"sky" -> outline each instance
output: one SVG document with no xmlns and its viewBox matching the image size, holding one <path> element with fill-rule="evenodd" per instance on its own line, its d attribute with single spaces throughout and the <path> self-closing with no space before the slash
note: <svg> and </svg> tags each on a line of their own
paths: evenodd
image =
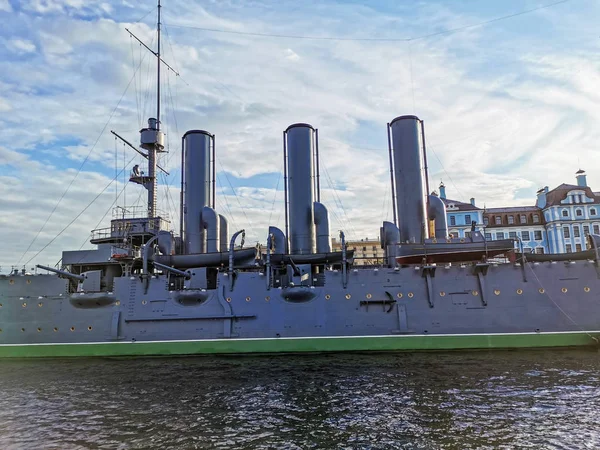
<svg viewBox="0 0 600 450">
<path fill-rule="evenodd" d="M 265 241 L 269 224 L 283 228 L 282 132 L 292 123 L 307 122 L 319 129 L 322 201 L 329 209 L 332 237 L 344 231 L 348 239 L 377 238 L 382 220 L 392 219 L 386 124 L 398 115 L 415 114 L 424 119 L 432 190 L 443 180 L 449 198 L 465 201 L 474 196 L 477 206 L 533 205 L 538 188 L 574 182 L 577 169 L 586 169 L 590 187 L 600 192 L 600 106 L 599 3 L 583 0 L 552 1 L 508 0 L 499 2 L 468 0 L 429 1 L 358 1 L 163 0 L 162 54 L 179 75 L 164 68 L 161 82 L 162 118 L 169 152 L 161 156 L 160 164 L 170 173 L 159 178 L 160 208 L 170 215 L 174 229 L 179 230 L 180 138 L 187 129 L 205 129 L 217 135 L 217 210 L 229 218 L 231 230 L 246 229 L 248 243 Z M 0 263 L 4 274 L 13 266 L 55 265 L 62 251 L 93 247 L 88 243 L 91 229 L 109 227 L 114 206 L 144 206 L 146 194 L 142 187 L 125 183 L 133 164 L 143 165 L 141 157 L 115 140 L 110 129 L 137 144 L 139 130 L 156 111 L 155 58 L 127 34 L 126 27 L 153 49 L 156 45 L 156 6 L 154 0 L 0 0 L 0 129 L 0 233 L 4 237 Z"/>
</svg>

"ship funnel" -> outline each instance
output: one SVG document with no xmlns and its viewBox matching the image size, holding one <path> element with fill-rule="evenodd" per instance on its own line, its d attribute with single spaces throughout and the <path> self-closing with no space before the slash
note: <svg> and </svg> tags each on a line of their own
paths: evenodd
<svg viewBox="0 0 600 450">
<path fill-rule="evenodd" d="M 211 205 L 214 210 L 215 194 L 215 170 L 214 136 L 204 130 L 192 130 L 185 133 L 182 140 L 183 149 L 182 162 L 183 196 L 183 227 L 184 251 L 189 254 L 206 252 L 206 239 L 203 221 L 203 209 Z M 218 252 L 218 219 L 217 222 L 217 235 L 216 239 Z M 210 245 L 214 246 L 215 240 Z"/>
<path fill-rule="evenodd" d="M 313 201 L 319 200 L 319 193 L 318 176 L 315 176 L 315 164 L 318 172 L 318 136 L 316 131 L 311 125 L 300 123 L 289 126 L 284 133 L 284 163 L 286 224 L 286 234 L 290 243 L 290 254 L 294 255 L 315 253 L 316 245 L 314 221 Z"/>
<path fill-rule="evenodd" d="M 392 187 L 395 199 L 395 211 L 397 215 L 397 223 L 400 233 L 400 242 L 421 243 L 428 236 L 426 224 L 426 200 L 424 184 L 424 157 L 420 139 L 422 131 L 422 124 L 418 117 L 409 115 L 398 117 L 392 120 L 388 126 L 388 133 L 391 132 L 390 149 L 390 162 L 392 166 L 391 171 L 394 179 Z"/>
</svg>

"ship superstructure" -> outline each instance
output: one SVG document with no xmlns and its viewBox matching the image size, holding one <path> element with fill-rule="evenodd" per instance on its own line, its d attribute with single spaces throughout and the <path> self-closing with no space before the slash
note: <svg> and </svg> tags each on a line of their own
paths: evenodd
<svg viewBox="0 0 600 450">
<path fill-rule="evenodd" d="M 182 177 L 179 233 L 174 233 L 167 219 L 156 207 L 157 154 L 165 150 L 158 101 L 156 114 L 140 132 L 140 146 L 149 165 L 146 174 L 136 166 L 129 180 L 149 191 L 146 211 L 120 207 L 108 227 L 91 232 L 95 250 L 63 251 L 61 268 L 42 266 L 49 274 L 13 274 L 0 277 L 0 356 L 154 355 L 263 352 L 413 350 L 597 345 L 600 334 L 600 236 L 590 235 L 590 251 L 568 255 L 514 255 L 514 239 L 490 241 L 474 229 L 469 238 L 449 238 L 444 202 L 429 193 L 424 124 L 417 116 L 399 116 L 387 124 L 394 222 L 382 223 L 380 244 L 386 253 L 384 266 L 356 266 L 340 231 L 341 251 L 332 251 L 328 211 L 320 196 L 319 131 L 307 123 L 291 124 L 283 133 L 285 230 L 272 226 L 265 230 L 265 245 L 244 247 L 245 230 L 230 230 L 226 217 L 216 211 L 216 137 L 206 130 L 189 130 L 182 137 Z M 502 253 L 512 261 L 501 265 L 492 258 Z M 160 79 L 161 53 L 156 52 Z"/>
</svg>

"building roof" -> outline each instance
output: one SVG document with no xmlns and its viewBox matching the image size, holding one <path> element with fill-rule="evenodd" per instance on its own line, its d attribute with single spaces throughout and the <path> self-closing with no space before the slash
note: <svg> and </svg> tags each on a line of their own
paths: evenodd
<svg viewBox="0 0 600 450">
<path fill-rule="evenodd" d="M 549 206 L 560 205 L 562 200 L 566 199 L 569 192 L 573 190 L 581 190 L 585 191 L 587 197 L 594 199 L 596 202 L 600 202 L 600 195 L 593 192 L 589 186 L 581 186 L 563 183 L 557 187 L 549 191 L 546 195 L 546 207 Z"/>
<path fill-rule="evenodd" d="M 487 214 L 504 213 L 508 213 L 531 212 L 541 212 L 541 208 L 534 206 L 517 206 L 513 207 L 509 207 L 491 208 L 486 208 L 484 212 Z"/>
<path fill-rule="evenodd" d="M 465 203 L 460 201 L 444 198 L 442 198 L 443 201 L 447 208 L 448 208 L 449 205 L 453 205 L 456 207 L 451 210 L 446 209 L 448 212 L 455 211 L 471 211 L 480 210 L 482 209 L 469 203 Z"/>
</svg>

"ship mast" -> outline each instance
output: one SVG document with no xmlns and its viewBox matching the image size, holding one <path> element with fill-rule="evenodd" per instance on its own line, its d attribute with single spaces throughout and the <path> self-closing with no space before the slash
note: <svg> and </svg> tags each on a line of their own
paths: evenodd
<svg viewBox="0 0 600 450">
<path fill-rule="evenodd" d="M 153 219 L 156 215 L 157 193 L 157 185 L 156 170 L 158 150 L 158 142 L 155 142 L 155 145 L 148 149 L 148 168 L 150 180 L 150 185 L 148 188 L 148 217 Z M 161 51 L 160 43 L 161 33 L 161 5 L 160 0 L 158 0 L 157 27 L 157 49 L 156 53 L 157 61 L 157 95 L 156 118 L 155 126 L 157 138 L 160 133 L 160 87 Z M 150 121 L 148 126 L 152 126 Z"/>
<path fill-rule="evenodd" d="M 115 132 L 110 131 L 119 139 L 139 153 L 148 161 L 148 174 L 134 170 L 130 178 L 131 182 L 142 185 L 148 190 L 147 213 L 147 218 L 155 218 L 157 214 L 157 169 L 162 171 L 168 175 L 168 172 L 163 169 L 157 164 L 158 154 L 164 152 L 164 133 L 160 130 L 161 94 L 161 64 L 163 64 L 177 76 L 179 76 L 178 72 L 161 58 L 161 2 L 158 0 L 157 5 L 157 51 L 152 49 L 126 28 L 127 32 L 157 58 L 157 87 L 156 118 L 148 118 L 148 127 L 140 130 L 140 147 L 148 152 L 146 153 L 141 152 L 125 139 Z"/>
</svg>

